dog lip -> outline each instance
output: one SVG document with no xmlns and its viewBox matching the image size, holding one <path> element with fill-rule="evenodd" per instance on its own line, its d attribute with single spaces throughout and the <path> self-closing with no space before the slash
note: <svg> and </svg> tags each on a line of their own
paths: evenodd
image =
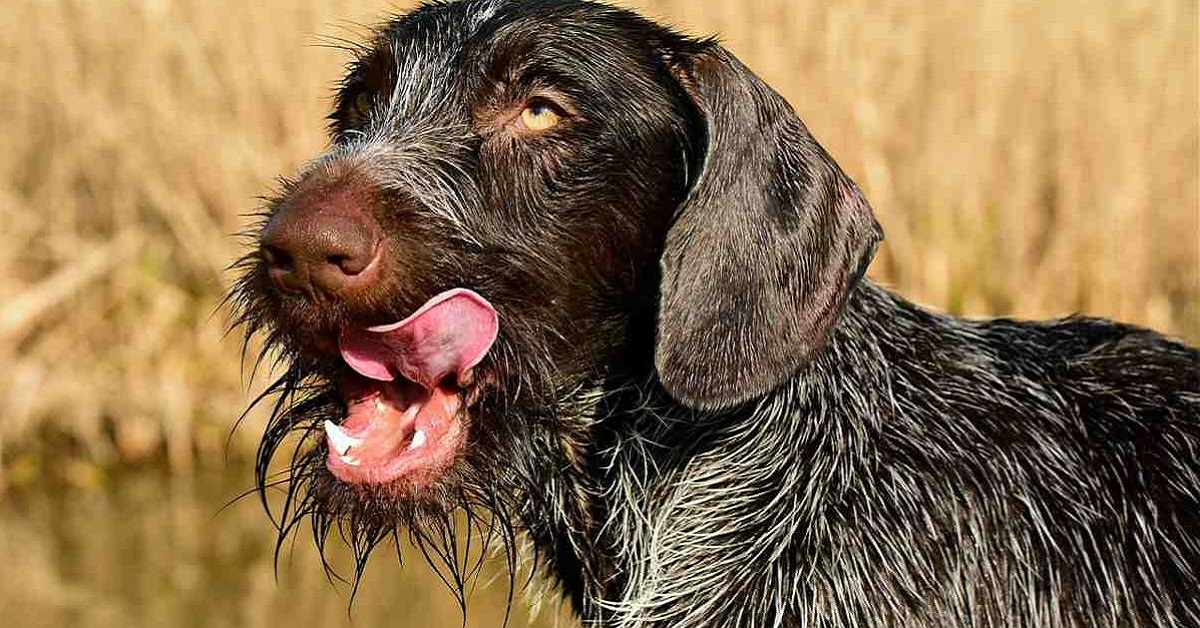
<svg viewBox="0 0 1200 628">
<path fill-rule="evenodd" d="M 306 348 L 309 353 L 319 357 L 329 357 L 340 356 L 340 352 L 336 335 L 319 334 L 315 336 Z"/>
<path fill-rule="evenodd" d="M 459 389 L 447 386 L 437 386 L 432 391 L 402 379 L 390 382 L 382 382 L 350 375 L 341 382 L 338 389 L 346 403 L 346 414 L 340 423 L 325 421 L 327 453 L 326 467 L 340 481 L 354 485 L 384 484 L 404 479 L 414 487 L 431 483 L 453 464 L 462 443 L 465 427 L 459 415 L 462 402 Z"/>
</svg>

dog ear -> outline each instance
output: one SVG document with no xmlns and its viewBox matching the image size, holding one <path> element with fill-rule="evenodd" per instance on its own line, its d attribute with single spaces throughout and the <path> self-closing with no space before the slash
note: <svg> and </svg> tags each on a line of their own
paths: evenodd
<svg viewBox="0 0 1200 628">
<path fill-rule="evenodd" d="M 883 234 L 861 192 L 814 139 L 786 101 L 721 46 L 705 42 L 694 53 L 670 56 L 667 63 L 703 120 L 705 155 L 685 200 L 677 210 L 665 241 L 655 358 L 658 375 L 666 390 L 683 404 L 706 411 L 734 406 L 771 391 L 813 360 L 824 345 L 853 287 L 861 279 Z"/>
</svg>

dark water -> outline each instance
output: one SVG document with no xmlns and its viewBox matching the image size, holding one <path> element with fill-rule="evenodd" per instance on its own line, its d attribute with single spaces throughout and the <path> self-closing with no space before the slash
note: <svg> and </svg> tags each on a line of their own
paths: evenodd
<svg viewBox="0 0 1200 628">
<path fill-rule="evenodd" d="M 249 470 L 201 472 L 183 479 L 155 471 L 128 474 L 106 482 L 105 489 L 17 490 L 0 498 L 0 627 L 261 627 L 296 626 L 417 627 L 462 626 L 462 614 L 448 590 L 424 563 L 412 557 L 400 568 L 393 547 L 382 548 L 369 565 L 365 579 L 351 608 L 349 585 L 329 583 L 307 535 L 283 553 L 277 580 L 273 568 L 274 533 L 255 496 L 221 508 L 251 482 Z M 467 626 L 502 626 L 508 578 L 498 576 L 481 583 L 470 599 Z M 547 609 L 532 623 L 520 592 L 509 626 L 571 626 Z M 335 563 L 346 567 L 345 552 L 335 551 Z"/>
</svg>

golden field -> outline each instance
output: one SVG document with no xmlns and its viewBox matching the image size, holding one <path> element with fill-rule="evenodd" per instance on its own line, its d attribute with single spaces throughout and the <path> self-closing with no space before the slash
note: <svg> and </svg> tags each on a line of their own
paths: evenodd
<svg viewBox="0 0 1200 628">
<path fill-rule="evenodd" d="M 56 472 L 85 485 L 117 462 L 164 459 L 176 471 L 222 461 L 233 421 L 262 381 L 249 384 L 237 334 L 225 337 L 226 314 L 217 307 L 231 276 L 224 270 L 241 249 L 234 237 L 278 175 L 291 171 L 324 147 L 323 118 L 339 68 L 348 58 L 337 39 L 359 40 L 387 7 L 361 0 L 230 1 L 10 0 L 0 5 L 0 372 L 0 475 L 18 486 Z M 1079 312 L 1130 320 L 1200 342 L 1200 228 L 1197 15 L 1196 0 L 1058 1 L 848 0 L 644 1 L 633 6 L 696 34 L 720 34 L 734 52 L 789 98 L 820 140 L 863 187 L 888 235 L 870 274 L 916 300 L 961 314 L 1043 317 Z M 253 415 L 232 439 L 231 456 L 246 454 L 255 443 L 262 416 Z"/>
<path fill-rule="evenodd" d="M 253 451 L 264 416 L 254 413 L 230 439 L 233 422 L 266 378 L 253 382 L 219 302 L 232 277 L 224 269 L 243 249 L 236 238 L 275 180 L 323 150 L 325 112 L 346 53 L 341 40 L 361 41 L 369 25 L 404 7 L 363 0 L 0 0 L 0 538 L 8 571 L 0 570 L 0 625 L 93 627 L 172 626 L 461 626 L 462 614 L 440 582 L 415 558 L 400 568 L 389 547 L 372 560 L 353 608 L 347 586 L 330 586 L 306 534 L 273 559 L 273 532 L 254 497 L 222 507 L 253 481 L 244 459 Z M 869 274 L 921 303 L 963 314 L 1047 317 L 1079 312 L 1135 321 L 1200 343 L 1200 74 L 1197 0 L 982 0 L 642 0 L 630 5 L 695 34 L 720 34 L 731 49 L 791 101 L 817 137 L 863 188 L 888 235 Z M 480 586 L 470 605 L 469 626 L 503 626 L 506 588 Z M 570 626 L 548 597 L 536 626 Z M 531 626 L 526 605 L 517 603 L 509 626 Z M 334 543 L 334 562 L 344 569 L 347 553 Z"/>
</svg>

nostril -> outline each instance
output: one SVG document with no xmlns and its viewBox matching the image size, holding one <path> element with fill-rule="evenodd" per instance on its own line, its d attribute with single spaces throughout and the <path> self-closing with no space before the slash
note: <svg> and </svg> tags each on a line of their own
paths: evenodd
<svg viewBox="0 0 1200 628">
<path fill-rule="evenodd" d="M 276 246 L 268 245 L 264 245 L 260 247 L 260 254 L 262 259 L 269 267 L 284 270 L 290 270 L 294 263 L 292 256 L 286 251 Z"/>
<path fill-rule="evenodd" d="M 367 273 L 383 249 L 383 235 L 379 226 L 356 198 L 345 198 L 348 192 L 336 188 L 315 198 L 296 198 L 279 207 L 264 227 L 259 240 L 259 255 L 270 279 L 280 291 L 295 293 L 305 293 L 314 298 L 320 293 L 326 296 L 336 296 L 351 287 L 360 288 L 370 285 L 374 276 Z"/>
<path fill-rule="evenodd" d="M 326 257 L 327 263 L 338 268 L 342 273 L 352 276 L 357 275 L 363 272 L 373 259 L 373 255 L 332 254 Z"/>
</svg>

